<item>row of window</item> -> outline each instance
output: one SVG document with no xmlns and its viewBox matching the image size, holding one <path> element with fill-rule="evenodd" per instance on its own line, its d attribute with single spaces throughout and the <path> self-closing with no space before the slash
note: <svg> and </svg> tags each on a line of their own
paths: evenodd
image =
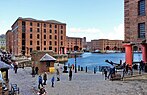
<svg viewBox="0 0 147 95">
<path fill-rule="evenodd" d="M 41 24 L 39 23 L 37 23 L 37 27 L 40 27 Z M 30 26 L 33 26 L 33 24 L 34 23 L 30 22 Z M 43 26 L 46 27 L 47 27 L 47 24 L 44 23 Z M 49 27 L 52 28 L 52 24 L 49 24 Z M 57 25 L 54 25 L 54 28 L 57 28 Z M 63 29 L 63 26 L 61 24 L 61 29 Z M 23 22 L 22 25 L 24 25 Z"/>
<path fill-rule="evenodd" d="M 40 35 L 38 33 L 37 35 L 37 39 L 40 39 Z M 30 33 L 30 39 L 34 38 L 33 37 L 32 33 L 31 35 Z M 52 39 L 52 35 L 49 35 L 49 39 Z M 45 34 L 44 37 L 45 40 L 47 38 Z M 57 35 L 55 35 L 54 38 L 57 39 Z M 63 40 L 63 36 L 62 35 L 60 39 Z"/>
<path fill-rule="evenodd" d="M 54 43 L 55 47 L 57 45 L 57 41 L 55 41 Z M 33 45 L 33 41 L 30 41 L 30 45 Z M 40 45 L 40 41 L 37 41 L 37 45 Z M 52 45 L 52 41 L 49 41 L 49 45 Z M 63 41 L 61 41 L 60 45 L 63 45 Z M 46 45 L 46 41 L 44 41 L 44 45 Z"/>
<path fill-rule="evenodd" d="M 1 41 L 0 43 L 5 44 L 6 42 L 5 41 Z"/>
<path fill-rule="evenodd" d="M 80 42 L 76 43 L 67 43 L 70 44 L 83 44 Z"/>
<path fill-rule="evenodd" d="M 33 28 L 30 28 L 30 32 L 33 32 Z M 40 32 L 40 28 L 37 28 L 37 32 Z M 50 28 L 49 32 L 52 33 L 52 30 Z M 48 30 L 44 29 L 44 33 L 46 33 L 46 31 Z M 61 30 L 61 34 L 63 34 L 63 30 Z M 55 30 L 54 33 L 57 33 L 57 30 Z M 24 31 L 24 29 L 21 30 Z"/>
<path fill-rule="evenodd" d="M 36 50 L 40 50 L 40 47 L 38 46 L 37 45 Z M 52 50 L 52 49 L 51 45 L 48 50 Z M 54 51 L 57 52 L 57 48 L 54 48 Z M 30 52 L 34 51 L 32 50 L 34 49 L 30 48 Z M 44 48 L 44 50 L 47 50 L 47 48 Z"/>
</svg>

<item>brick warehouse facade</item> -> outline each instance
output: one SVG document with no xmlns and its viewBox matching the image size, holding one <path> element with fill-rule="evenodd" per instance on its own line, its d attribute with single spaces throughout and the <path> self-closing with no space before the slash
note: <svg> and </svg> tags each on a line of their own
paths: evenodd
<svg viewBox="0 0 147 95">
<path fill-rule="evenodd" d="M 45 20 L 47 21 L 33 19 L 31 18 L 23 18 L 19 17 L 12 26 L 13 38 L 13 51 L 12 49 L 13 54 L 17 56 L 19 55 L 23 55 L 30 56 L 31 51 L 36 50 L 53 50 L 55 53 L 60 54 L 64 54 L 66 50 L 66 25 L 67 24 L 63 23 L 53 20 Z M 9 37 L 8 35 L 7 37 Z"/>
<path fill-rule="evenodd" d="M 6 51 L 9 51 L 9 53 L 12 53 L 13 45 L 13 32 L 10 30 L 9 29 L 6 33 Z"/>
<path fill-rule="evenodd" d="M 125 22 L 124 20 L 125 24 L 125 42 L 131 42 L 135 43 L 134 48 L 136 50 L 141 50 L 141 47 L 139 43 L 141 43 L 141 42 L 146 40 L 147 38 L 147 21 L 146 17 L 147 18 L 146 14 L 147 10 L 147 0 L 124 0 L 124 6 Z"/>
<path fill-rule="evenodd" d="M 84 40 L 87 38 L 83 37 L 85 38 L 73 37 L 68 37 L 68 35 L 66 39 L 67 41 L 66 45 L 67 49 L 67 52 L 80 51 L 83 49 L 83 42 L 86 42 Z"/>
<path fill-rule="evenodd" d="M 103 52 L 105 52 L 107 50 L 113 50 L 120 51 L 124 51 L 124 48 L 122 44 L 123 40 L 115 40 L 103 39 L 100 39 L 96 40 L 91 40 L 91 44 L 88 45 L 91 45 L 86 47 L 90 47 L 89 48 L 91 51 L 100 50 Z"/>
</svg>

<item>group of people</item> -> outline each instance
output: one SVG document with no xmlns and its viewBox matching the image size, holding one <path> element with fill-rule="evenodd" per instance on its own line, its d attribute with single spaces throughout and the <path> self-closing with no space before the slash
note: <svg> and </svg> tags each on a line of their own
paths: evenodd
<svg viewBox="0 0 147 95">
<path fill-rule="evenodd" d="M 42 86 L 45 85 L 46 85 L 47 78 L 47 74 L 46 71 L 43 75 L 43 77 L 40 75 L 39 74 L 38 81 L 38 87 L 40 90 L 40 86 L 44 87 Z M 56 73 L 57 81 L 60 81 L 60 74 L 59 69 L 56 69 Z M 54 87 L 55 78 L 54 74 L 51 79 L 51 87 Z M 73 80 L 72 79 L 72 69 L 70 67 L 69 72 L 69 81 Z"/>
<path fill-rule="evenodd" d="M 38 80 L 38 89 L 40 89 L 39 93 L 37 94 L 41 95 L 45 95 L 46 93 L 44 86 L 45 85 L 46 85 L 47 78 L 47 74 L 46 71 L 43 75 L 43 79 L 41 75 L 39 75 Z M 42 85 L 42 89 L 41 87 Z"/>
<path fill-rule="evenodd" d="M 108 69 L 106 68 L 103 69 L 104 77 L 105 75 L 105 80 L 111 78 L 115 75 L 115 67 L 111 67 L 109 70 L 109 75 L 108 73 Z"/>
<path fill-rule="evenodd" d="M 132 68 L 133 67 L 128 64 L 127 65 L 125 61 L 122 66 L 123 68 L 123 78 L 125 74 L 131 74 L 132 76 L 133 73 Z M 129 71 L 130 71 L 130 72 L 129 73 Z"/>
<path fill-rule="evenodd" d="M 112 67 L 108 70 L 107 68 L 104 68 L 103 71 L 105 78 L 105 80 L 110 77 L 110 78 L 114 77 L 112 76 L 115 75 L 116 70 L 115 72 L 115 66 L 111 65 L 114 67 Z M 132 67 L 133 69 L 133 67 L 128 64 L 127 65 L 125 61 L 123 64 L 121 64 L 123 71 L 123 76 L 122 76 L 123 78 L 125 74 L 129 74 L 132 75 L 133 73 Z M 139 73 L 140 75 L 142 71 L 143 72 L 145 68 L 145 63 L 141 60 L 139 63 Z M 109 73 L 107 76 L 107 72 L 109 71 Z M 135 63 L 135 65 L 136 65 L 136 64 Z"/>
<path fill-rule="evenodd" d="M 38 87 L 40 90 L 40 84 L 43 88 L 43 85 L 46 85 L 47 78 L 47 74 L 46 71 L 43 75 L 43 79 L 41 75 L 39 75 L 38 80 L 38 84 L 39 82 Z"/>
<path fill-rule="evenodd" d="M 39 74 L 38 73 L 39 68 L 38 67 L 34 67 L 33 65 L 32 70 L 32 77 L 36 77 L 34 76 Z"/>
</svg>

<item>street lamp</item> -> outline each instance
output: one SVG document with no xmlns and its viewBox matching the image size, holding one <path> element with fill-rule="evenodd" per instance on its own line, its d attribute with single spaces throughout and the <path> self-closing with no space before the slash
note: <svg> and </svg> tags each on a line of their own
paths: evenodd
<svg viewBox="0 0 147 95">
<path fill-rule="evenodd" d="M 77 69 L 76 62 L 76 56 L 77 58 L 76 54 L 76 50 L 75 53 L 75 73 L 77 73 Z"/>
</svg>

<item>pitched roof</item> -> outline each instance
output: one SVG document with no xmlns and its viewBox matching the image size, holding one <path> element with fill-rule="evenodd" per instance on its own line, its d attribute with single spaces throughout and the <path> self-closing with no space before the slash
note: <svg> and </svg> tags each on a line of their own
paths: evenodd
<svg viewBox="0 0 147 95">
<path fill-rule="evenodd" d="M 42 61 L 55 61 L 56 59 L 48 54 L 47 53 L 39 60 Z"/>
<path fill-rule="evenodd" d="M 11 66 L 2 61 L 0 61 L 0 69 L 3 68 L 8 68 L 9 70 L 10 67 Z"/>
</svg>

